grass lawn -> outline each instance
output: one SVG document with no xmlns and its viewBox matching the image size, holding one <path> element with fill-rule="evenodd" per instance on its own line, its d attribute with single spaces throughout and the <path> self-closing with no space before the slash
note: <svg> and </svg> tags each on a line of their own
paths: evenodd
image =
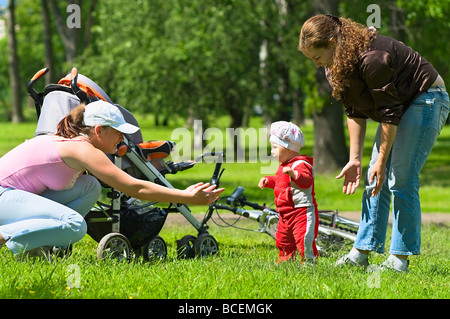
<svg viewBox="0 0 450 319">
<path fill-rule="evenodd" d="M 175 256 L 176 249 L 175 240 L 195 231 L 190 225 L 179 225 L 164 228 L 160 234 L 168 243 L 169 257 L 163 262 L 150 263 L 137 259 L 131 262 L 98 261 L 95 255 L 97 244 L 88 236 L 75 246 L 73 255 L 66 259 L 58 260 L 51 264 L 46 262 L 19 261 L 4 248 L 0 250 L 0 298 L 40 298 L 59 299 L 100 298 L 139 299 L 143 298 L 162 299 L 313 299 L 448 299 L 450 295 L 449 283 L 450 267 L 448 258 L 450 251 L 450 236 L 447 228 L 434 225 L 423 226 L 422 255 L 411 257 L 410 273 L 404 274 L 374 272 L 369 274 L 362 269 L 350 268 L 335 268 L 333 264 L 339 256 L 335 255 L 321 258 L 319 264 L 313 267 L 305 267 L 298 263 L 276 264 L 277 250 L 272 239 L 267 235 L 211 225 L 210 232 L 219 242 L 220 250 L 218 255 L 204 259 L 178 260 Z M 379 265 L 388 255 L 372 255 L 369 262 Z"/>
<path fill-rule="evenodd" d="M 219 241 L 220 251 L 218 255 L 205 259 L 180 260 L 176 259 L 176 240 L 187 234 L 195 235 L 195 229 L 186 222 L 181 224 L 165 225 L 160 234 L 167 241 L 169 256 L 165 261 L 149 263 L 137 258 L 130 262 L 100 261 L 96 259 L 97 243 L 88 236 L 75 245 L 73 254 L 66 259 L 58 259 L 54 263 L 25 261 L 19 261 L 4 248 L 0 249 L 0 299 L 33 299 L 37 298 L 60 299 L 98 298 L 129 299 L 180 299 L 180 305 L 187 299 L 395 299 L 448 299 L 450 295 L 449 283 L 450 269 L 450 233 L 447 226 L 437 225 L 424 225 L 422 231 L 422 254 L 411 258 L 410 273 L 402 274 L 373 272 L 369 274 L 362 269 L 333 267 L 338 254 L 321 258 L 319 264 L 313 267 L 305 267 L 298 263 L 276 264 L 277 250 L 272 239 L 268 236 L 260 233 L 220 227 L 211 222 L 209 232 Z M 450 127 L 445 127 L 422 173 L 422 207 L 424 212 L 450 212 L 448 201 L 449 180 L 450 164 Z M 256 185 L 261 175 L 259 163 L 226 163 L 222 183 L 229 193 L 238 185 L 243 185 L 250 200 L 268 204 L 273 202 L 273 192 L 259 190 Z M 354 196 L 341 195 L 341 181 L 336 181 L 333 176 L 316 176 L 316 195 L 321 209 L 337 209 L 341 211 L 359 211 L 361 188 Z M 1 123 L 3 133 L 0 138 L 0 155 L 34 134 L 35 123 L 13 124 Z M 189 170 L 167 178 L 177 187 L 183 187 L 198 181 L 208 181 L 213 169 L 213 164 L 202 163 Z M 141 126 L 145 139 L 169 139 L 174 128 L 152 127 L 151 118 L 142 118 Z M 301 127 L 307 137 L 306 153 L 312 154 L 312 126 Z M 386 254 L 375 254 L 370 257 L 370 263 L 379 264 L 386 258 Z M 257 226 L 250 221 L 244 221 L 239 226 L 250 228 Z M 194 213 L 202 214 L 206 207 L 191 207 Z M 176 307 L 166 311 L 176 314 Z M 375 126 L 371 125 L 369 130 L 374 131 Z M 369 160 L 366 151 L 365 164 Z"/>
</svg>

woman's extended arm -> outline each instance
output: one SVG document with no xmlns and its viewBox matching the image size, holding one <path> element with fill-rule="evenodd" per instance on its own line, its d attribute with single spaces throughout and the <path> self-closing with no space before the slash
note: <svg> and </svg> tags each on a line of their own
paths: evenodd
<svg viewBox="0 0 450 319">
<path fill-rule="evenodd" d="M 377 161 L 373 167 L 371 173 L 369 177 L 369 183 L 372 183 L 376 176 L 376 184 L 372 192 L 372 196 L 376 196 L 380 190 L 384 182 L 385 178 L 385 170 L 387 161 L 392 148 L 393 143 L 397 133 L 397 127 L 398 126 L 386 123 L 381 123 L 381 136 L 379 149 Z"/>
<path fill-rule="evenodd" d="M 343 188 L 343 193 L 349 195 L 354 193 L 360 182 L 362 172 L 362 168 L 361 163 L 363 151 L 364 142 L 366 130 L 366 119 L 354 118 L 347 118 L 347 122 L 350 140 L 350 156 L 349 161 L 336 178 L 339 179 L 345 176 Z"/>
<path fill-rule="evenodd" d="M 201 205 L 207 205 L 214 201 L 224 189 L 212 190 L 216 187 L 208 184 L 199 183 L 191 186 L 184 190 L 165 187 L 151 182 L 135 178 L 123 171 L 112 163 L 110 159 L 101 151 L 88 143 L 77 143 L 76 147 L 70 147 L 70 150 L 66 150 L 63 157 L 66 163 L 70 166 L 76 169 L 83 169 L 88 171 L 97 178 L 113 188 L 118 190 L 128 195 L 142 200 L 163 202 L 192 204 Z M 70 142 L 66 142 L 65 145 L 69 146 Z"/>
</svg>

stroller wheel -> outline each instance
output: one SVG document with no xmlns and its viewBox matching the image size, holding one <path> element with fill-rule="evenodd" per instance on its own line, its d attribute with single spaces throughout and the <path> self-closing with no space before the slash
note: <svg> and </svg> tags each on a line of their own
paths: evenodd
<svg viewBox="0 0 450 319">
<path fill-rule="evenodd" d="M 197 256 L 204 257 L 216 254 L 219 250 L 218 244 L 216 240 L 212 235 L 206 233 L 204 234 L 199 235 L 195 241 L 195 252 Z"/>
<path fill-rule="evenodd" d="M 127 238 L 123 235 L 119 233 L 109 233 L 100 240 L 97 250 L 97 258 L 100 260 L 107 259 L 114 259 L 121 260 L 125 259 L 127 260 L 131 259 L 131 254 L 132 250 L 131 245 Z"/>
<path fill-rule="evenodd" d="M 195 256 L 195 246 L 196 237 L 192 235 L 187 235 L 178 240 L 177 243 L 177 255 L 179 259 L 185 259 L 194 258 Z"/>
<path fill-rule="evenodd" d="M 151 261 L 162 260 L 166 259 L 167 255 L 167 247 L 166 243 L 163 238 L 158 235 L 156 237 L 151 240 L 142 247 L 141 248 L 141 253 L 144 259 L 144 260 Z"/>
</svg>

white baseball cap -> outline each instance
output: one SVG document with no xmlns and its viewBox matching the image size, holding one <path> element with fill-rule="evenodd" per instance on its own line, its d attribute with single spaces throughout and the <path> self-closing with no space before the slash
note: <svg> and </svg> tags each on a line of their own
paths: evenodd
<svg viewBox="0 0 450 319">
<path fill-rule="evenodd" d="M 105 126 L 109 126 L 123 133 L 128 134 L 132 134 L 138 131 L 139 127 L 126 122 L 122 114 L 118 108 L 112 104 L 101 100 L 90 103 L 85 106 L 83 124 L 87 126 L 93 126 L 98 125 Z"/>
<path fill-rule="evenodd" d="M 303 134 L 299 127 L 294 124 L 290 122 L 282 121 L 272 123 L 270 130 L 270 142 L 273 142 L 286 148 L 294 151 L 299 152 L 302 147 L 303 147 L 305 142 Z"/>
</svg>

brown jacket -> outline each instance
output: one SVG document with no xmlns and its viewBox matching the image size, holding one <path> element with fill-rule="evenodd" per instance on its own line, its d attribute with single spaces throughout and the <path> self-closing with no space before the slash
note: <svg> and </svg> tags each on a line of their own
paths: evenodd
<svg viewBox="0 0 450 319">
<path fill-rule="evenodd" d="M 401 42 L 387 36 L 377 35 L 372 41 L 369 50 L 361 55 L 357 70 L 347 89 L 343 92 L 342 101 L 345 107 L 345 112 L 348 117 L 361 118 L 370 118 L 376 121 L 398 125 L 402 116 L 411 103 L 422 93 L 427 91 L 439 74 L 431 64 L 412 49 Z M 331 84 L 330 72 L 326 69 L 327 76 Z"/>
</svg>

